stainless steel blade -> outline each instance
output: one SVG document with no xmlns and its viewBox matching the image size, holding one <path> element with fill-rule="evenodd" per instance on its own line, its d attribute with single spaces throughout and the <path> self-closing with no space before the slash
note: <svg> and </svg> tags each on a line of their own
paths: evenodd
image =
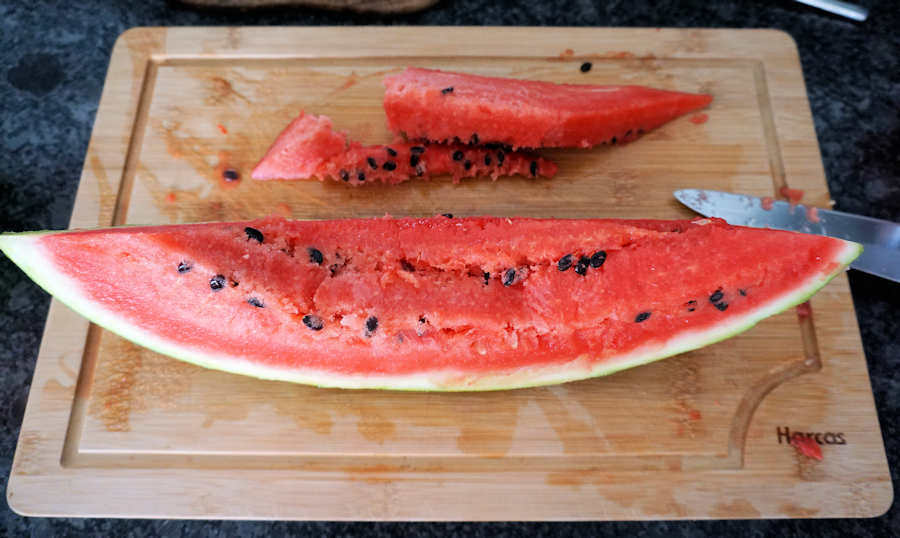
<svg viewBox="0 0 900 538">
<path fill-rule="evenodd" d="M 861 243 L 864 248 L 863 254 L 850 265 L 854 268 L 900 282 L 900 224 L 873 218 L 830 210 L 808 208 L 801 204 L 795 206 L 783 201 L 767 201 L 764 208 L 763 198 L 709 190 L 684 189 L 674 192 L 675 196 L 681 203 L 703 215 L 721 218 L 734 225 L 767 228 L 830 236 Z"/>
</svg>

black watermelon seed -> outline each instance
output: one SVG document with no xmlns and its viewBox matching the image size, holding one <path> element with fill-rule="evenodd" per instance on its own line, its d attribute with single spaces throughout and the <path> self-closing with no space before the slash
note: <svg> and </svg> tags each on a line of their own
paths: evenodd
<svg viewBox="0 0 900 538">
<path fill-rule="evenodd" d="M 239 284 L 240 283 L 234 280 L 231 280 L 231 286 L 233 287 L 237 287 Z"/>
<path fill-rule="evenodd" d="M 559 259 L 558 264 L 558 271 L 566 271 L 572 266 L 573 262 L 573 254 L 568 254 Z"/>
<path fill-rule="evenodd" d="M 447 87 L 443 89 L 442 88 L 441 92 L 444 96 L 445 95 L 452 93 L 454 90 L 454 88 L 452 87 Z"/>
<path fill-rule="evenodd" d="M 451 213 L 444 213 L 441 215 L 447 218 L 451 219 L 453 218 L 453 214 Z"/>
<path fill-rule="evenodd" d="M 503 150 L 498 150 L 497 153 L 497 158 L 498 166 L 502 166 L 505 158 L 505 154 Z"/>
<path fill-rule="evenodd" d="M 386 151 L 390 156 L 395 157 L 397 156 L 397 152 L 392 148 L 388 147 L 385 147 Z"/>
<path fill-rule="evenodd" d="M 614 135 L 611 139 L 611 143 L 612 145 L 616 145 L 617 143 L 617 137 L 615 136 Z"/>
<path fill-rule="evenodd" d="M 464 168 L 467 172 L 468 171 L 472 168 L 473 163 L 469 160 L 466 160 L 464 163 Z"/>
<path fill-rule="evenodd" d="M 490 273 L 488 272 L 483 272 L 484 285 L 488 285 L 490 280 Z"/>
<path fill-rule="evenodd" d="M 635 321 L 637 324 L 646 320 L 651 316 L 651 312 L 641 312 L 636 316 Z"/>
<path fill-rule="evenodd" d="M 426 323 L 427 323 L 427 319 L 423 316 L 421 316 L 418 321 L 423 324 Z"/>
<path fill-rule="evenodd" d="M 357 177 L 358 181 L 363 182 L 366 180 L 366 177 L 364 172 L 363 171 L 359 171 Z"/>
<path fill-rule="evenodd" d="M 456 150 L 452 155 L 452 159 L 455 161 L 459 161 L 463 160 L 464 156 L 464 153 L 460 150 Z"/>
<path fill-rule="evenodd" d="M 249 297 L 247 300 L 248 304 L 258 308 L 263 308 L 264 306 L 263 302 L 257 298 L 255 297 Z"/>
<path fill-rule="evenodd" d="M 581 72 L 585 73 L 590 71 L 592 67 L 592 63 L 590 62 L 585 62 L 581 64 L 580 69 Z"/>
<path fill-rule="evenodd" d="M 383 169 L 388 171 L 392 171 L 396 169 L 397 167 L 396 163 L 392 161 L 386 161 L 383 165 Z"/>
<path fill-rule="evenodd" d="M 322 252 L 316 248 L 312 247 L 308 247 L 307 250 L 309 257 L 310 261 L 318 265 L 322 265 L 324 258 Z"/>
<path fill-rule="evenodd" d="M 367 162 L 370 167 L 374 170 L 377 170 L 378 166 L 376 160 L 372 157 L 367 157 Z"/>
<path fill-rule="evenodd" d="M 724 295 L 721 289 L 717 289 L 711 296 L 710 294 L 709 301 L 712 303 L 717 303 L 722 299 Z"/>
<path fill-rule="evenodd" d="M 627 138 L 631 136 L 634 130 L 630 129 L 626 131 L 625 137 Z"/>
<path fill-rule="evenodd" d="M 530 172 L 532 177 L 536 176 L 537 175 L 538 165 L 537 161 L 532 161 L 530 164 Z"/>
<path fill-rule="evenodd" d="M 349 181 L 350 176 L 348 172 L 345 170 L 340 170 L 339 174 L 340 178 L 341 179 L 346 182 L 347 181 Z"/>
<path fill-rule="evenodd" d="M 489 154 L 485 154 L 484 158 L 484 162 L 485 166 L 490 166 L 492 161 L 491 155 Z"/>
<path fill-rule="evenodd" d="M 479 138 L 477 133 L 473 133 L 471 136 L 470 141 L 471 144 L 475 145 L 479 144 Z"/>
<path fill-rule="evenodd" d="M 178 273 L 182 274 L 191 271 L 193 265 L 189 262 L 183 261 L 178 264 L 177 269 Z"/>
<path fill-rule="evenodd" d="M 232 168 L 228 168 L 223 171 L 223 177 L 226 181 L 231 182 L 239 180 L 240 176 L 238 172 Z"/>
<path fill-rule="evenodd" d="M 590 259 L 590 264 L 592 268 L 597 268 L 601 267 L 604 263 L 607 257 L 607 253 L 602 250 L 596 252 L 592 255 Z"/>
<path fill-rule="evenodd" d="M 263 244 L 264 238 L 262 233 L 258 230 L 254 228 L 250 227 L 245 227 L 244 231 L 249 241 L 251 239 Z"/>
<path fill-rule="evenodd" d="M 503 276 L 502 283 L 504 286 L 508 286 L 512 285 L 516 277 L 516 273 L 515 269 L 507 269 Z"/>
<path fill-rule="evenodd" d="M 589 268 L 591 259 L 586 256 L 583 256 L 579 258 L 574 270 L 578 274 L 584 276 Z"/>
<path fill-rule="evenodd" d="M 224 288 L 226 283 L 226 280 L 224 276 L 220 274 L 218 274 L 211 278 L 209 282 L 210 288 L 214 291 L 218 291 Z"/>
<path fill-rule="evenodd" d="M 410 152 L 414 154 L 419 154 L 424 153 L 425 149 L 425 147 L 421 146 L 413 146 L 410 148 Z"/>
<path fill-rule="evenodd" d="M 306 314 L 302 319 L 303 323 L 312 330 L 317 331 L 321 330 L 324 326 L 324 322 L 319 316 L 312 314 Z"/>
<path fill-rule="evenodd" d="M 690 300 L 686 303 L 687 311 L 692 312 L 696 310 L 697 301 L 695 300 Z"/>
<path fill-rule="evenodd" d="M 721 311 L 725 311 L 728 307 L 728 303 L 724 302 L 716 302 L 718 303 L 714 303 L 714 305 L 717 309 Z"/>
<path fill-rule="evenodd" d="M 410 167 L 415 167 L 419 164 L 420 158 L 418 154 L 411 154 L 410 156 L 409 163 Z"/>
<path fill-rule="evenodd" d="M 415 272 L 415 267 L 408 261 L 404 259 L 403 258 L 400 262 L 401 266 L 404 271 L 411 272 Z"/>
<path fill-rule="evenodd" d="M 740 289 L 738 290 L 741 296 L 746 296 L 747 294 L 746 290 L 744 289 Z"/>
<path fill-rule="evenodd" d="M 365 323 L 366 329 L 366 336 L 371 336 L 371 334 L 375 332 L 378 326 L 378 320 L 376 316 L 371 316 L 367 318 Z"/>
</svg>

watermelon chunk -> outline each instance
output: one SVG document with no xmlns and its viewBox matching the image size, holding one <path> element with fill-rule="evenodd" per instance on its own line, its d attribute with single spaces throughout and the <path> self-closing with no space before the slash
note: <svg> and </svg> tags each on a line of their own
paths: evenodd
<svg viewBox="0 0 900 538">
<path fill-rule="evenodd" d="M 498 143 L 516 148 L 563 147 L 591 147 L 598 144 L 627 142 L 684 114 L 707 106 L 713 100 L 710 95 L 669 91 L 638 86 L 603 86 L 556 84 L 550 82 L 490 77 L 417 68 L 408 68 L 402 73 L 385 78 L 384 106 L 390 130 L 416 140 Z"/>
<path fill-rule="evenodd" d="M 259 377 L 334 387 L 445 390 L 491 390 L 549 384 L 603 375 L 694 349 L 741 332 L 763 318 L 804 301 L 861 253 L 858 244 L 820 236 L 731 226 L 720 220 L 646 221 L 434 217 L 425 218 L 295 221 L 273 218 L 241 223 L 216 223 L 1 235 L 0 249 L 50 293 L 97 324 L 156 351 L 203 366 Z"/>
<path fill-rule="evenodd" d="M 421 144 L 405 143 L 364 146 L 358 142 L 348 140 L 346 134 L 335 132 L 328 117 L 301 113 L 279 136 L 252 173 L 252 177 L 259 180 L 280 179 L 306 179 L 317 177 L 321 180 L 328 178 L 356 185 L 375 182 L 395 184 L 417 177 L 428 177 L 432 175 L 451 174 L 455 182 L 465 177 L 489 176 L 495 179 L 500 176 L 516 175 L 553 177 L 557 169 L 554 163 L 533 155 L 497 147 L 470 147 L 459 144 Z"/>
</svg>

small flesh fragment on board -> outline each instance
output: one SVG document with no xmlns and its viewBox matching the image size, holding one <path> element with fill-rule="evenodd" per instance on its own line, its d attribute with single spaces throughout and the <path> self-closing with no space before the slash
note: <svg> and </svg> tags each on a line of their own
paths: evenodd
<svg viewBox="0 0 900 538">
<path fill-rule="evenodd" d="M 819 445 L 812 437 L 808 437 L 801 435 L 797 435 L 792 438 L 791 443 L 800 453 L 808 457 L 821 461 L 824 459 L 821 447 Z"/>
</svg>

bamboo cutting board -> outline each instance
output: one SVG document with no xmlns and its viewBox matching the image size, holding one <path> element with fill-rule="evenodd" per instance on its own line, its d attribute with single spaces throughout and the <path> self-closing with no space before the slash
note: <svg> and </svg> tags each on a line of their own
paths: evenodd
<svg viewBox="0 0 900 538">
<path fill-rule="evenodd" d="M 882 514 L 893 500 L 890 479 L 846 276 L 839 276 L 811 300 L 811 318 L 787 311 L 726 342 L 608 377 L 551 387 L 479 394 L 405 393 L 329 390 L 252 379 L 203 369 L 154 354 L 92 325 L 54 300 L 51 307 L 8 487 L 8 503 L 23 515 L 398 520 L 532 520 L 817 517 L 862 517 Z M 138 28 L 124 33 L 114 48 L 70 227 L 250 219 L 274 212 L 303 219 L 440 213 L 570 217 L 686 218 L 692 215 L 673 201 L 672 190 L 691 186 L 771 196 L 785 186 L 804 190 L 806 202 L 826 206 L 829 200 L 795 44 L 786 34 L 763 30 L 492 28 Z M 367 143 L 390 141 L 381 107 L 381 78 L 408 65 L 575 83 L 632 83 L 715 95 L 707 114 L 682 118 L 623 147 L 546 151 L 560 166 L 557 178 L 408 182 L 394 187 L 311 182 L 253 182 L 248 172 L 278 133 L 301 109 L 330 116 L 338 127 Z M 822 442 L 823 462 L 801 455 L 786 440 L 797 431 Z M 223 182 L 225 168 L 238 170 L 241 181 Z"/>
</svg>

